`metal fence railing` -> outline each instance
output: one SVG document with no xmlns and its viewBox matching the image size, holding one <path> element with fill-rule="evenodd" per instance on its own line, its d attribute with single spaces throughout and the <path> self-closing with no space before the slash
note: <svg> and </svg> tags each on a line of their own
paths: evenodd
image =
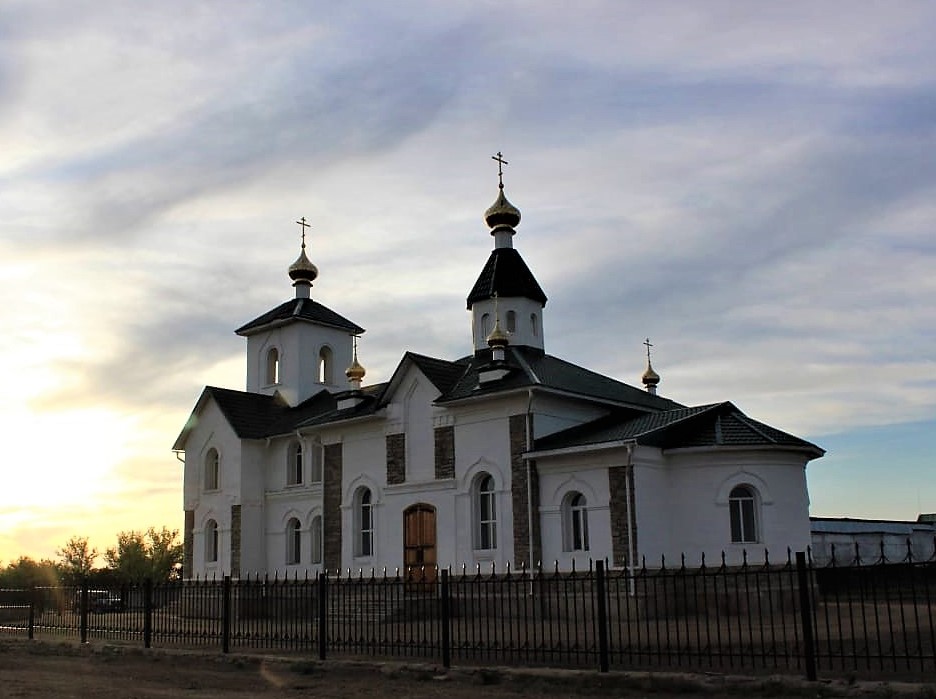
<svg viewBox="0 0 936 699">
<path fill-rule="evenodd" d="M 531 665 L 607 669 L 676 669 L 701 671 L 795 673 L 814 679 L 819 675 L 929 676 L 936 671 L 936 561 L 844 559 L 833 551 L 829 564 L 815 567 L 802 551 L 776 563 L 767 559 L 732 567 L 724 564 L 672 565 L 609 570 L 601 560 L 585 571 L 535 570 L 424 570 L 415 575 L 358 572 L 302 578 L 255 577 L 191 580 L 99 590 L 88 585 L 0 591 L 0 634 L 118 640 L 154 647 L 216 648 L 222 650 L 273 650 L 317 655 L 321 660 L 334 655 L 425 659 L 450 664 Z"/>
</svg>

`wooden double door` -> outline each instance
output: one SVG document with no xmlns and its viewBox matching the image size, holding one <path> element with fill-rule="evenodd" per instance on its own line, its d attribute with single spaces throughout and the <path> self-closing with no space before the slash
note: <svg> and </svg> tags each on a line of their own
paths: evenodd
<svg viewBox="0 0 936 699">
<path fill-rule="evenodd" d="M 422 502 L 408 507 L 404 512 L 404 561 L 406 580 L 413 583 L 434 583 L 436 578 L 437 553 L 436 528 L 436 508 Z"/>
</svg>

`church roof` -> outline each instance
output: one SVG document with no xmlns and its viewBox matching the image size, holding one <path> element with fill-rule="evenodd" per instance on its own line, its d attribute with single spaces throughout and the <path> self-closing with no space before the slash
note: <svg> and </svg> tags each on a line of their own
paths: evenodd
<svg viewBox="0 0 936 699">
<path fill-rule="evenodd" d="M 443 393 L 437 402 L 442 403 L 526 387 L 539 387 L 636 408 L 642 411 L 650 410 L 655 411 L 668 410 L 682 406 L 670 399 L 658 396 L 545 353 L 540 350 L 526 346 L 507 346 L 505 350 L 507 365 L 513 368 L 507 376 L 488 385 L 479 384 L 479 375 L 489 360 L 490 352 L 480 352 L 472 357 L 461 360 L 463 368 L 462 375 L 449 391 Z"/>
<path fill-rule="evenodd" d="M 353 334 L 363 334 L 364 329 L 323 305 L 309 298 L 294 298 L 265 313 L 237 329 L 236 334 L 246 336 L 266 327 L 284 324 L 293 321 L 306 321 L 328 326 L 347 331 Z"/>
<path fill-rule="evenodd" d="M 702 447 L 783 447 L 812 453 L 814 459 L 825 452 L 814 444 L 750 418 L 730 402 L 691 407 L 685 407 L 637 416 L 622 414 L 613 414 L 536 440 L 534 452 L 570 449 L 594 445 L 634 440 L 637 444 L 667 449 Z"/>
<path fill-rule="evenodd" d="M 467 306 L 469 310 L 475 302 L 490 299 L 496 295 L 502 298 L 509 297 L 526 297 L 546 305 L 547 298 L 530 270 L 516 249 L 504 247 L 493 250 L 467 298 Z"/>
</svg>

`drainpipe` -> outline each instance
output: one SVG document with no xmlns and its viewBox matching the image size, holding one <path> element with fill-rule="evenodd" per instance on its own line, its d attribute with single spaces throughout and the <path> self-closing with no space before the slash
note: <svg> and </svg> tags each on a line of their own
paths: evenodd
<svg viewBox="0 0 936 699">
<path fill-rule="evenodd" d="M 183 464 L 184 467 L 185 463 L 185 457 L 183 456 L 180 457 L 180 453 L 184 455 L 185 451 L 183 450 L 173 450 L 176 460 Z"/>
<path fill-rule="evenodd" d="M 631 597 L 636 596 L 634 575 L 636 551 L 635 546 L 634 533 L 633 529 L 636 522 L 632 512 L 631 506 L 632 500 L 631 496 L 630 473 L 632 468 L 633 454 L 636 444 L 633 440 L 626 444 L 627 456 L 627 461 L 625 465 L 625 493 L 628 535 L 628 548 L 627 563 L 629 583 L 629 593 Z"/>
<path fill-rule="evenodd" d="M 532 580 L 534 564 L 534 537 L 533 520 L 534 514 L 532 500 L 533 491 L 532 480 L 532 468 L 529 457 L 526 461 L 527 495 L 528 537 L 529 571 Z M 533 393 L 532 389 L 528 389 L 528 398 L 525 425 L 526 429 L 526 452 L 532 451 L 532 409 Z"/>
</svg>

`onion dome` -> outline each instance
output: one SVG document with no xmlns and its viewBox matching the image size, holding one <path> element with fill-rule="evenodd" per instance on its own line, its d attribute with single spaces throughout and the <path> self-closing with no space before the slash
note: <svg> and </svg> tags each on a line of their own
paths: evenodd
<svg viewBox="0 0 936 699">
<path fill-rule="evenodd" d="M 648 366 L 641 379 L 643 384 L 648 387 L 653 386 L 657 386 L 660 382 L 660 377 L 653 369 L 648 360 Z"/>
<path fill-rule="evenodd" d="M 357 347 L 355 342 L 352 364 L 345 371 L 346 376 L 352 383 L 357 382 L 358 385 L 366 374 L 365 368 L 359 363 L 357 353 Z"/>
<path fill-rule="evenodd" d="M 495 325 L 491 332 L 487 337 L 486 340 L 489 347 L 503 347 L 509 344 L 509 337 L 504 333 L 499 324 L 499 318 L 495 315 Z"/>
<path fill-rule="evenodd" d="M 308 258 L 305 251 L 305 244 L 303 240 L 300 256 L 289 268 L 288 273 L 290 278 L 295 282 L 305 281 L 311 284 L 318 276 L 318 269 Z"/>
<path fill-rule="evenodd" d="M 504 194 L 503 185 L 500 185 L 500 190 L 497 200 L 485 211 L 484 218 L 488 226 L 492 229 L 503 227 L 513 228 L 517 226 L 521 219 L 521 211 L 509 202 Z"/>
</svg>

